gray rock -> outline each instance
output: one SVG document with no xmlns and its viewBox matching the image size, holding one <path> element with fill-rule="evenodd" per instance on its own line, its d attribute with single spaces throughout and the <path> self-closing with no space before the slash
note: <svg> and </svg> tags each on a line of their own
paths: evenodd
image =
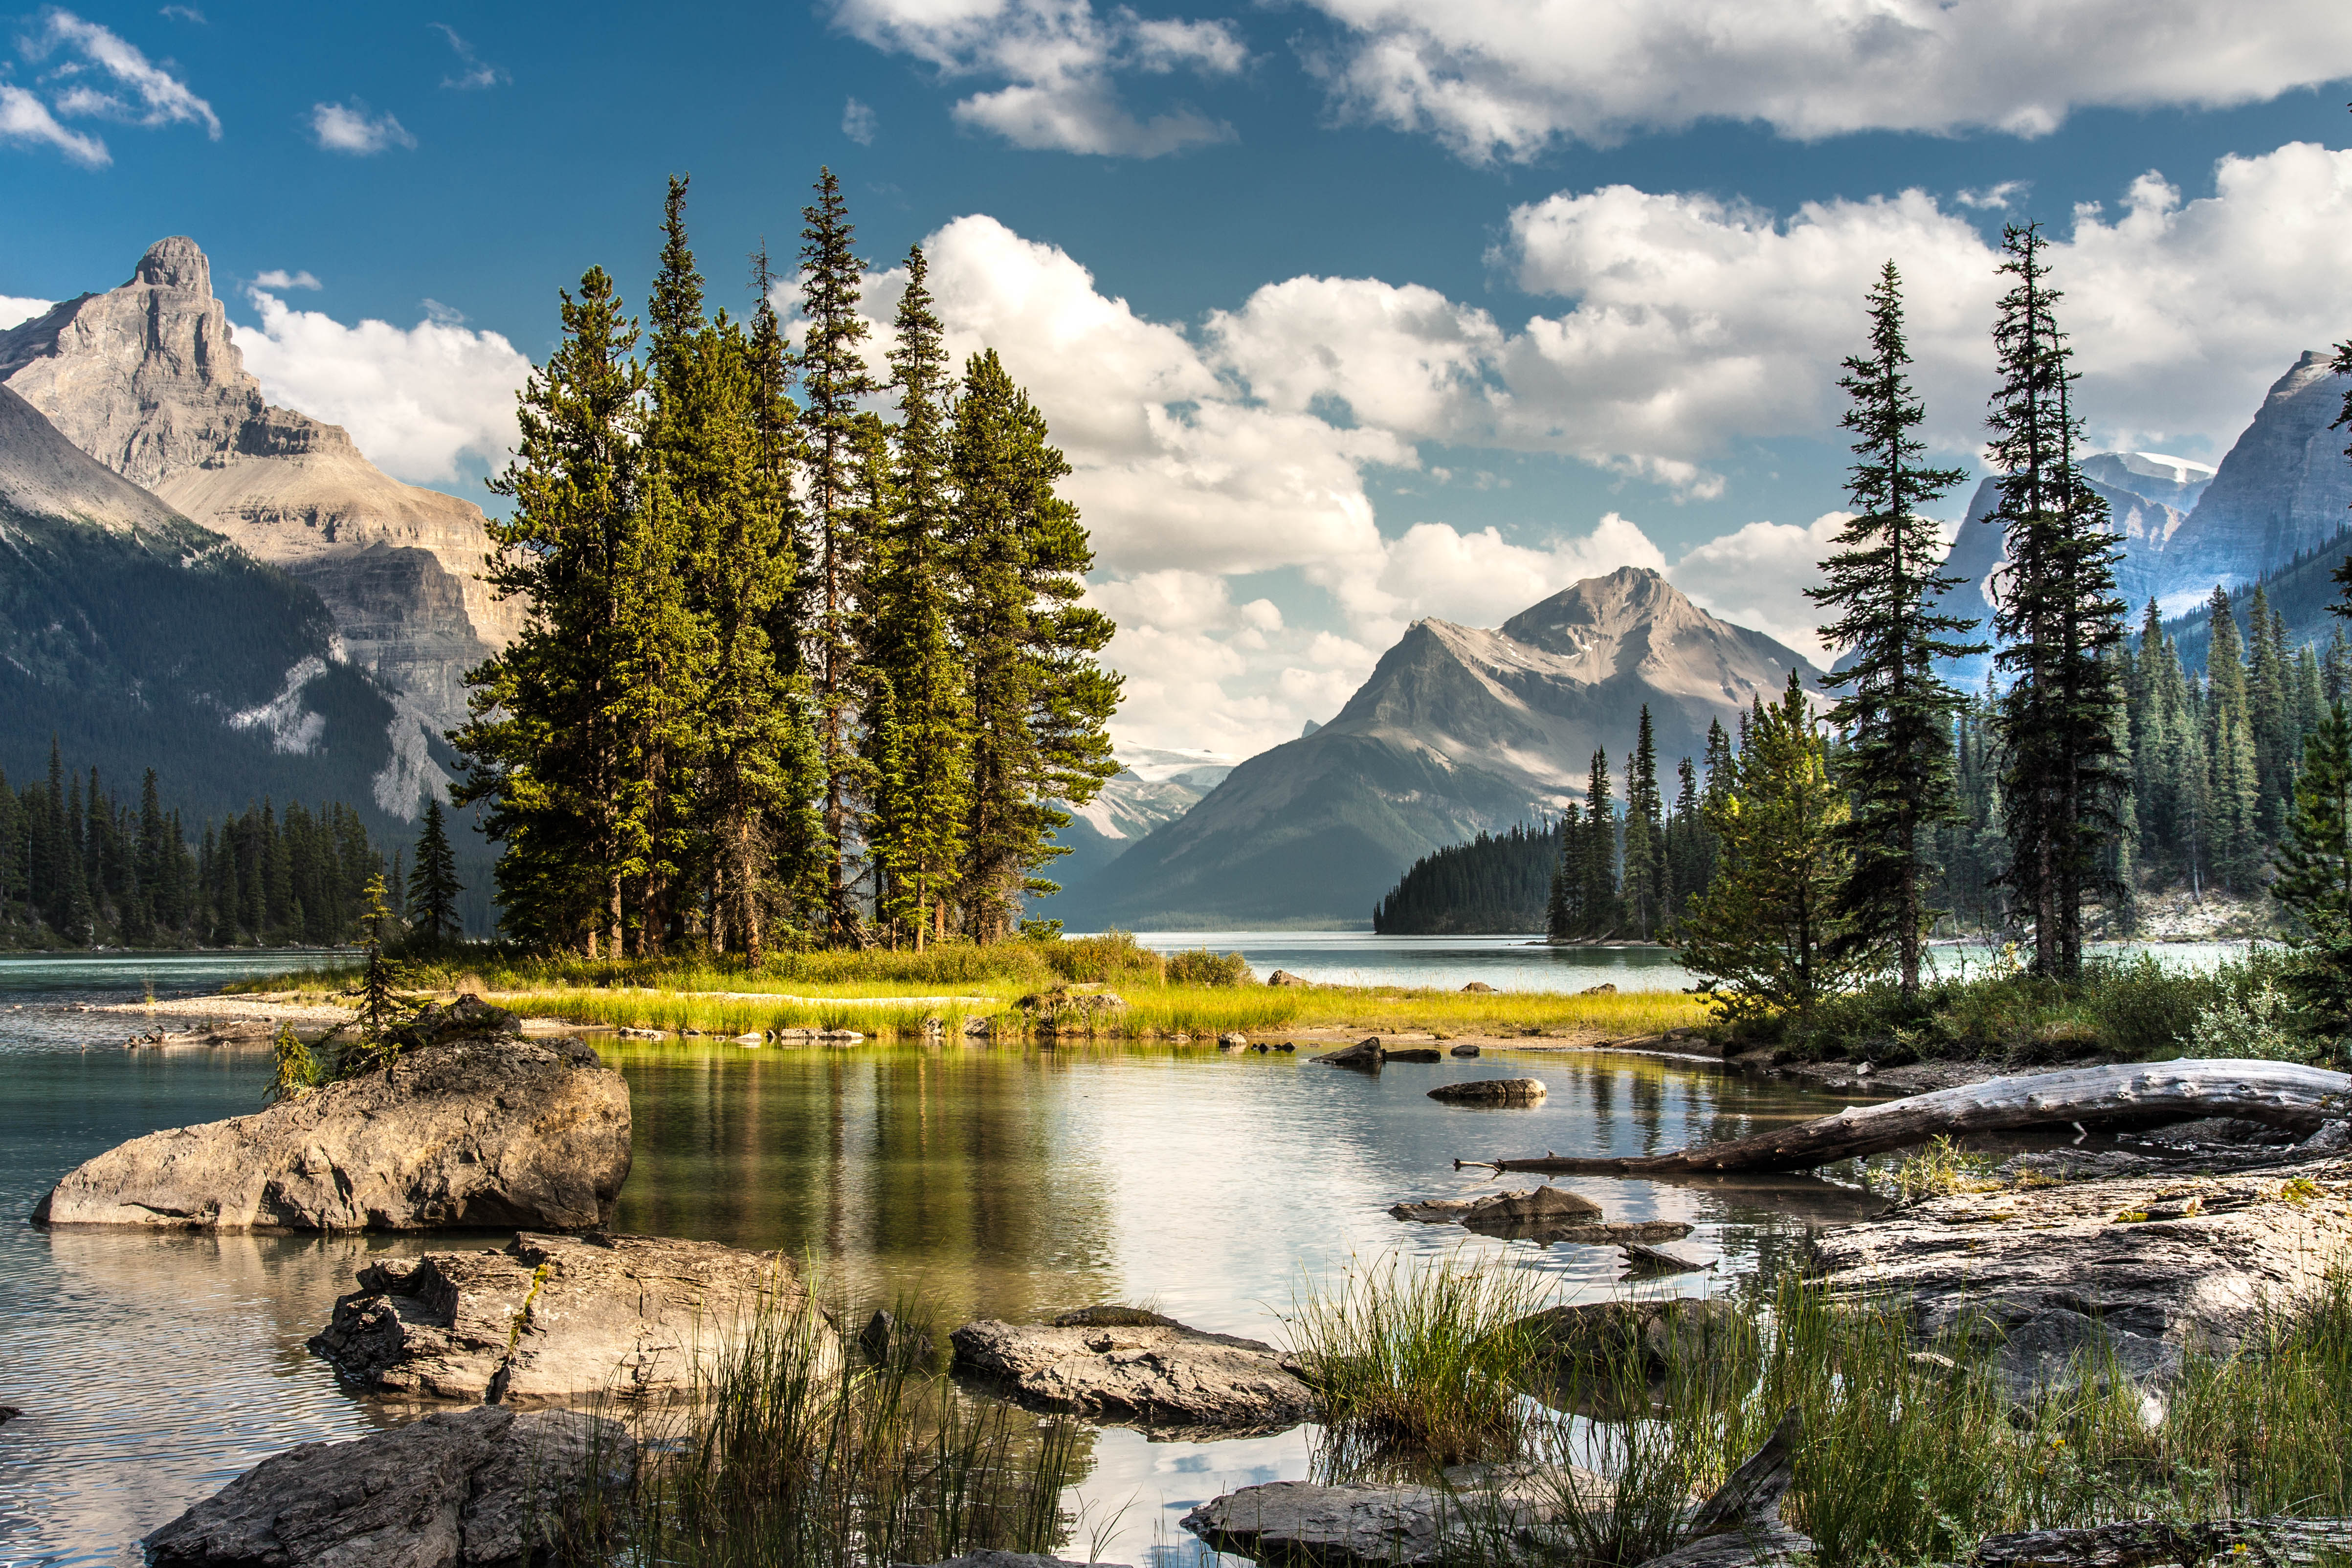
<svg viewBox="0 0 2352 1568">
<path fill-rule="evenodd" d="M 1276 969 L 1269 975 L 1265 983 L 1271 987 L 1307 987 L 1313 983 L 1303 977 L 1281 969 Z"/>
<path fill-rule="evenodd" d="M 1627 1260 L 1629 1278 L 1650 1278 L 1700 1271 L 1713 1268 L 1634 1241 L 1626 1241 L 1619 1246 Z"/>
<path fill-rule="evenodd" d="M 1029 1554 L 993 1550 L 980 1550 L 928 1565 L 923 1568 L 1129 1568 L 1126 1564 L 1089 1563 L 1067 1561 L 1045 1554 Z M 894 1564 L 892 1568 L 916 1568 L 916 1565 Z"/>
<path fill-rule="evenodd" d="M 1364 1482 L 1328 1485 L 1295 1480 L 1247 1487 L 1194 1508 L 1181 1522 L 1213 1548 L 1271 1562 L 1313 1563 L 1333 1568 L 1415 1568 L 1451 1560 L 1493 1562 L 1500 1546 L 1505 1562 L 1522 1556 L 1518 1549 L 1568 1506 L 1592 1506 L 1608 1496 L 1607 1484 L 1588 1471 L 1465 1466 L 1445 1472 L 1444 1487 Z"/>
<path fill-rule="evenodd" d="M 1221 1049 L 1239 1049 L 1248 1046 L 1250 1042 L 1245 1033 L 1232 1031 L 1219 1035 L 1218 1043 Z"/>
<path fill-rule="evenodd" d="M 1538 1103 L 1548 1096 L 1548 1089 L 1541 1080 L 1530 1078 L 1475 1080 L 1442 1085 L 1428 1092 L 1428 1096 L 1442 1103 L 1474 1105 L 1525 1105 Z"/>
<path fill-rule="evenodd" d="M 636 1236 L 560 1237 L 525 1232 L 501 1250 L 436 1253 L 378 1261 L 359 1271 L 360 1290 L 338 1300 L 330 1325 L 309 1342 L 346 1380 L 370 1392 L 408 1398 L 523 1403 L 606 1394 L 649 1396 L 680 1394 L 724 1352 L 740 1343 L 762 1312 L 792 1312 L 806 1295 L 788 1260 L 711 1243 Z"/>
<path fill-rule="evenodd" d="M 929 1333 L 918 1325 L 903 1322 L 887 1310 L 876 1310 L 857 1336 L 857 1345 L 869 1361 L 880 1367 L 895 1364 L 908 1368 L 924 1367 L 931 1364 L 936 1347 Z"/>
<path fill-rule="evenodd" d="M 1582 989 L 1579 994 L 1593 996 L 1616 994 L 1617 987 L 1612 983 L 1603 982 Z"/>
<path fill-rule="evenodd" d="M 1522 1223 L 1556 1220 L 1569 1223 L 1600 1219 L 1604 1211 L 1600 1204 L 1565 1188 L 1548 1186 L 1526 1191 L 1488 1195 L 1474 1199 L 1434 1199 L 1417 1204 L 1397 1205 L 1388 1211 L 1395 1218 L 1433 1223 L 1468 1223 L 1474 1218 L 1501 1223 Z"/>
<path fill-rule="evenodd" d="M 270 1458 L 144 1541 L 151 1568 L 507 1568 L 530 1562 L 562 1539 L 568 1516 L 592 1490 L 624 1490 L 635 1467 L 635 1445 L 621 1425 L 569 1410 L 523 1414 L 491 1407 L 441 1414 L 349 1442 L 306 1445 Z"/>
<path fill-rule="evenodd" d="M 551 1229 L 586 1228 L 607 1220 L 631 1163 L 631 1121 L 628 1085 L 580 1040 L 497 1036 L 448 1040 L 404 1050 L 394 1063 L 243 1117 L 147 1134 L 89 1160 L 61 1179 L 33 1212 L 36 1222 L 55 1225 L 123 1225 L 171 1229 L 397 1230 L 519 1226 Z"/>
<path fill-rule="evenodd" d="M 1311 1060 L 1336 1067 L 1377 1070 L 1383 1062 L 1386 1054 L 1378 1037 L 1371 1037 L 1339 1051 L 1317 1055 Z"/>
<path fill-rule="evenodd" d="M 1465 985 L 1461 989 L 1464 993 L 1483 994 L 1494 994 L 1497 988 L 1486 982 L 1475 980 Z"/>
<path fill-rule="evenodd" d="M 1146 1427 L 1161 1436 L 1280 1431 L 1310 1417 L 1312 1394 L 1270 1346 L 1260 1342 L 1197 1331 L 1150 1313 L 1155 1322 L 1102 1326 L 1017 1325 L 990 1320 L 966 1324 L 950 1335 L 957 1369 L 993 1381 L 1026 1405 Z"/>
<path fill-rule="evenodd" d="M 1454 1058 L 1471 1059 L 1477 1058 L 1481 1053 L 1481 1048 L 1474 1043 L 1464 1042 L 1451 1046 L 1448 1053 Z"/>
<path fill-rule="evenodd" d="M 1518 1327 L 1537 1334 L 1547 1346 L 1556 1373 L 1563 1379 L 1603 1371 L 1630 1358 L 1638 1358 L 1648 1380 L 1664 1378 L 1673 1364 L 1707 1359 L 1720 1337 L 1743 1331 L 1748 1320 L 1737 1305 L 1727 1301 L 1685 1298 L 1661 1301 L 1613 1301 L 1550 1308 L 1520 1322 Z"/>
<path fill-rule="evenodd" d="M 2126 1374 L 2144 1385 L 2168 1384 L 2192 1343 L 2225 1354 L 2260 1325 L 2266 1306 L 2294 1301 L 2319 1284 L 2328 1266 L 2352 1241 L 2352 1161 L 2317 1161 L 2208 1176 L 2171 1173 L 1927 1199 L 1874 1224 L 1826 1232 L 1815 1241 L 1815 1266 L 1823 1285 L 1840 1300 L 1884 1299 L 1900 1303 L 1922 1339 L 1950 1333 L 1979 1337 L 1992 1347 L 1993 1368 L 2015 1396 L 2072 1377 L 2078 1352 L 2111 1353 Z"/>
<path fill-rule="evenodd" d="M 1389 1061 L 1433 1063 L 1443 1060 L 1442 1052 L 1433 1047 L 1411 1047 L 1401 1049 L 1390 1049 L 1385 1051 L 1384 1059 Z"/>
</svg>

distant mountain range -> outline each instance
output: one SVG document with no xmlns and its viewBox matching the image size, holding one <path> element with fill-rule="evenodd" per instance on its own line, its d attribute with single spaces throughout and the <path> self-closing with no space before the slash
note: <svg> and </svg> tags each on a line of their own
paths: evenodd
<svg viewBox="0 0 2352 1568">
<path fill-rule="evenodd" d="M 1654 570 L 1630 568 L 1573 586 L 1489 631 L 1430 619 L 1415 623 L 1330 723 L 1240 764 L 1201 801 L 1045 906 L 1073 930 L 1111 925 L 1182 929 L 1304 925 L 1360 926 L 1407 865 L 1433 848 L 1548 814 L 1580 796 L 1593 750 L 1605 747 L 1620 771 L 1643 706 L 1651 709 L 1663 768 L 1700 751 L 1710 722 L 1732 724 L 1757 696 L 1778 694 L 1793 667 L 1810 683 L 1821 674 L 1800 654 L 1765 635 L 1708 616 Z"/>
<path fill-rule="evenodd" d="M 488 546 L 483 513 L 457 498 L 400 484 L 370 465 L 341 429 L 266 403 L 236 348 L 201 249 L 177 236 L 155 244 L 120 288 L 80 296 L 0 335 L 0 764 L 19 779 L 45 770 L 53 736 L 68 758 L 125 783 L 156 765 L 169 801 L 198 820 L 268 797 L 352 804 L 387 849 L 406 844 L 426 798 L 445 793 L 452 755 L 440 732 L 464 719 L 463 671 L 511 636 L 513 608 L 494 603 L 477 578 Z M 490 850 L 475 834 L 456 833 L 469 926 L 488 930 Z"/>
</svg>

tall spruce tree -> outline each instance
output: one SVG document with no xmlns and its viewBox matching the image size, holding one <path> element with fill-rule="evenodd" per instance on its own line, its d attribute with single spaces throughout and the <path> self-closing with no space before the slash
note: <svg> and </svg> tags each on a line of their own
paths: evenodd
<svg viewBox="0 0 2352 1568">
<path fill-rule="evenodd" d="M 1665 855 L 1664 803 L 1658 782 L 1654 735 L 1647 704 L 1640 709 L 1634 749 L 1627 760 L 1622 898 L 1629 930 L 1643 940 L 1655 936 L 1667 915 L 1669 878 Z"/>
<path fill-rule="evenodd" d="M 2275 855 L 2276 874 L 2271 894 L 2302 928 L 2286 978 L 2286 987 L 2321 1032 L 2332 1041 L 2331 1055 L 2341 1057 L 2352 1030 L 2352 718 L 2338 702 L 2307 737 L 2292 812 Z"/>
<path fill-rule="evenodd" d="M 860 349 L 868 329 L 859 310 L 863 271 L 838 180 L 828 168 L 821 170 L 816 201 L 803 209 L 801 282 L 805 334 L 799 358 L 804 453 L 803 486 L 813 557 L 803 618 L 804 653 L 814 694 L 817 740 L 824 770 L 822 818 L 826 852 L 826 925 L 835 943 L 858 940 L 862 925 L 851 894 L 850 843 L 853 814 L 862 774 L 855 737 L 859 648 L 857 588 L 867 546 L 858 523 L 871 513 L 860 472 L 870 421 L 861 403 L 877 390 Z"/>
<path fill-rule="evenodd" d="M 519 394 L 517 455 L 492 487 L 513 502 L 511 517 L 488 528 L 495 548 L 488 576 L 498 596 L 526 601 L 526 623 L 510 646 L 468 673 L 470 722 L 452 736 L 467 770 L 451 796 L 456 804 L 484 804 L 483 831 L 504 845 L 495 875 L 508 931 L 526 942 L 619 956 L 625 937 L 625 895 L 646 805 L 635 747 L 624 643 L 645 511 L 635 405 L 644 379 L 631 354 L 636 337 L 608 275 L 591 267 L 576 296 L 562 294 L 562 341 Z"/>
<path fill-rule="evenodd" d="M 953 417 L 950 470 L 955 503 L 952 539 L 961 590 L 956 628 L 970 692 L 971 749 L 965 858 L 956 900 L 966 932 L 979 941 L 997 940 L 1015 929 L 1024 894 L 1059 891 L 1034 873 L 1064 852 L 1051 837 L 1071 819 L 1062 805 L 1083 806 L 1118 769 L 1105 727 L 1118 700 L 1121 680 L 1095 659 L 1114 631 L 1108 617 L 1078 603 L 1093 552 L 1076 507 L 1055 493 L 1070 466 L 1049 440 L 1045 421 L 990 350 L 969 360 Z"/>
<path fill-rule="evenodd" d="M 2122 601 L 2114 596 L 2116 547 L 2104 502 L 2084 478 L 2075 461 L 2081 423 L 2072 408 L 2072 351 L 2053 313 L 2061 294 L 2050 286 L 2039 225 L 2007 226 L 2000 271 L 2014 280 L 2000 302 L 1994 339 L 2000 383 L 1988 418 L 2009 573 L 1995 619 L 2003 645 L 1995 659 L 2013 678 L 2000 705 L 2000 737 L 2010 760 L 2001 797 L 2011 854 L 2008 882 L 2034 926 L 2034 972 L 2068 980 L 2080 977 L 2085 899 L 2096 890 L 2105 846 L 2117 830 L 2116 802 L 2126 780 L 2116 755 L 2115 712 L 2122 699 L 2106 654 L 2121 635 Z"/>
<path fill-rule="evenodd" d="M 1986 644 L 1958 640 L 1976 622 L 1936 611 L 1937 601 L 1961 580 L 1939 570 L 1945 552 L 1940 531 L 1922 510 L 1967 478 L 1962 469 L 1924 467 L 1923 405 L 1911 388 L 1899 273 L 1890 259 L 1869 295 L 1869 349 L 1846 360 L 1843 386 L 1853 402 L 1842 423 L 1857 436 L 1848 492 L 1856 514 L 1837 537 L 1838 551 L 1823 563 L 1825 583 L 1808 595 L 1838 617 L 1821 630 L 1824 640 L 1852 655 L 1823 684 L 1841 694 L 1829 720 L 1845 733 L 1839 770 L 1853 802 L 1844 831 L 1852 863 L 1841 896 L 1842 939 L 1859 950 L 1894 949 L 1902 995 L 1917 995 L 1922 946 L 1937 912 L 1927 902 L 1935 875 L 1933 831 L 1958 814 L 1951 736 L 1961 696 L 1936 674 L 1935 661 L 1984 653 Z"/>
<path fill-rule="evenodd" d="M 1611 772 L 1606 750 L 1595 750 L 1589 769 L 1581 850 L 1579 936 L 1600 939 L 1616 933 L 1622 919 L 1618 870 L 1619 829 L 1613 802 Z"/>
<path fill-rule="evenodd" d="M 408 921 L 432 946 L 438 946 L 454 940 L 462 930 L 455 902 L 464 884 L 458 880 L 454 852 L 446 832 L 445 817 L 439 799 L 428 797 L 415 852 L 415 863 L 406 879 Z"/>
<path fill-rule="evenodd" d="M 928 260 L 919 245 L 909 250 L 890 355 L 898 417 L 889 428 L 890 505 L 877 532 L 869 573 L 872 593 L 866 651 L 870 713 L 866 740 L 873 781 L 865 833 L 877 868 L 877 904 L 894 935 L 909 934 L 918 949 L 947 930 L 950 898 L 957 881 L 970 800 L 970 702 L 950 634 L 953 587 L 950 406 L 954 386 L 941 329 L 928 287 Z"/>
</svg>

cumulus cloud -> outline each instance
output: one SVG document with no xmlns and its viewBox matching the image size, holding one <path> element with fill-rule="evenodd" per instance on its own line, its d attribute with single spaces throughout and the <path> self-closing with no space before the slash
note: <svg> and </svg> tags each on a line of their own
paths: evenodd
<svg viewBox="0 0 2352 1568">
<path fill-rule="evenodd" d="M 975 77 L 1001 80 L 1006 85 L 963 98 L 951 111 L 961 124 L 1003 137 L 1016 146 L 1097 155 L 1150 157 L 1233 138 L 1232 128 L 1182 104 L 1143 119 L 1127 108 L 1115 78 L 1120 72 L 1163 76 L 1181 70 L 1209 78 L 1232 76 L 1246 65 L 1247 50 L 1230 23 L 1213 20 L 1144 20 L 1123 6 L 1105 17 L 1087 0 L 839 0 L 833 12 L 835 25 L 869 45 L 921 60 L 947 78 Z"/>
<path fill-rule="evenodd" d="M 316 103 L 310 114 L 310 127 L 316 144 L 323 150 L 359 156 L 373 155 L 395 146 L 412 150 L 418 144 L 413 135 L 389 112 L 371 116 L 363 101 L 355 99 L 347 103 Z"/>
<path fill-rule="evenodd" d="M 854 96 L 845 100 L 841 124 L 842 133 L 861 146 L 871 144 L 877 127 L 877 118 L 873 110 Z"/>
<path fill-rule="evenodd" d="M 2027 0 L 1876 0 L 1865 6 L 1837 0 L 1311 0 L 1340 29 L 1335 43 L 1307 52 L 1344 113 L 1432 136 L 1470 161 L 1531 159 L 1564 139 L 1605 145 L 1637 131 L 1675 130 L 1711 118 L 1760 122 L 1801 140 L 1874 129 L 1946 133 L 1983 127 L 2030 137 L 2052 131 L 2078 108 L 2242 105 L 2352 75 L 2352 11 L 2284 0 L 2081 0 L 2059 7 Z"/>
<path fill-rule="evenodd" d="M 67 129 L 57 120 L 49 108 L 32 93 L 17 86 L 0 81 L 0 141 L 48 146 L 63 153 L 68 159 L 89 168 L 105 167 L 112 160 L 102 140 Z"/>
<path fill-rule="evenodd" d="M 428 319 L 406 329 L 372 319 L 349 327 L 320 312 L 297 310 L 257 286 L 247 292 L 260 325 L 236 329 L 236 344 L 270 401 L 344 426 L 363 453 L 390 474 L 415 484 L 446 484 L 460 479 L 467 459 L 497 465 L 515 441 L 515 395 L 530 371 L 530 361 L 503 337 Z"/>
<path fill-rule="evenodd" d="M 1822 581 L 1819 565 L 1853 514 L 1832 511 L 1802 527 L 1759 521 L 1689 549 L 1667 574 L 1696 602 L 1722 618 L 1767 633 L 1825 666 L 1833 655 L 1818 638 L 1819 613 L 1803 592 Z"/>
<path fill-rule="evenodd" d="M 290 273 L 281 268 L 265 270 L 255 278 L 255 286 L 258 288 L 281 292 L 290 289 L 319 290 L 323 287 L 316 277 L 306 270 Z"/>
<path fill-rule="evenodd" d="M 169 70 L 151 62 L 141 50 L 107 28 L 64 10 L 53 8 L 45 15 L 43 30 L 24 41 L 27 58 L 43 62 L 58 58 L 44 79 L 63 86 L 57 104 L 60 112 L 106 118 L 151 128 L 183 123 L 201 125 L 214 141 L 221 136 L 221 125 L 212 107 Z"/>
<path fill-rule="evenodd" d="M 427 25 L 442 34 L 458 60 L 459 68 L 455 74 L 443 78 L 442 86 L 459 90 L 485 89 L 511 80 L 504 68 L 482 60 L 467 40 L 446 24 L 435 22 Z"/>
<path fill-rule="evenodd" d="M 51 308 L 54 302 L 37 299 L 0 296 L 0 330 L 4 330 L 42 315 Z"/>
</svg>

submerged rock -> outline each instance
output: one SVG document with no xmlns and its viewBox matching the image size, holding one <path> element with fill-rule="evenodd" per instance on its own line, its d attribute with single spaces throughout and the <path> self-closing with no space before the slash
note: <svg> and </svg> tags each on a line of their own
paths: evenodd
<svg viewBox="0 0 2352 1568">
<path fill-rule="evenodd" d="M 762 1312 L 792 1312 L 803 1305 L 806 1292 L 781 1254 L 750 1252 L 714 1243 L 636 1236 L 559 1237 L 525 1232 L 501 1250 L 436 1253 L 377 1261 L 359 1271 L 361 1289 L 337 1301 L 331 1324 L 309 1343 L 347 1380 L 368 1392 L 407 1397 L 515 1403 L 604 1394 L 644 1396 L 681 1393 L 724 1352 L 741 1343 Z"/>
<path fill-rule="evenodd" d="M 1272 1347 L 1260 1342 L 1199 1331 L 1135 1309 L 1116 1309 L 1150 1321 L 1024 1326 L 987 1320 L 960 1327 L 950 1337 L 957 1369 L 999 1383 L 1024 1403 L 1116 1423 L 1143 1426 L 1162 1436 L 1280 1431 L 1309 1417 L 1313 1395 Z"/>
<path fill-rule="evenodd" d="M 1454 1057 L 1465 1059 L 1477 1058 L 1481 1053 L 1481 1048 L 1475 1043 L 1464 1042 L 1450 1046 L 1448 1054 Z"/>
<path fill-rule="evenodd" d="M 1388 1211 L 1395 1218 L 1433 1223 L 1469 1223 L 1474 1218 L 1505 1223 L 1522 1223 L 1543 1220 L 1581 1221 L 1600 1219 L 1604 1211 L 1600 1204 L 1565 1188 L 1548 1186 L 1526 1191 L 1489 1195 L 1473 1199 L 1434 1199 L 1417 1204 L 1397 1205 Z"/>
<path fill-rule="evenodd" d="M 588 1228 L 608 1220 L 631 1160 L 631 1124 L 628 1085 L 579 1040 L 525 1040 L 512 1015 L 467 998 L 446 1009 L 428 1009 L 402 1031 L 411 1042 L 387 1065 L 245 1116 L 149 1134 L 97 1156 L 68 1174 L 41 1201 L 31 1218 L 45 1225 L 122 1225 L 176 1229 L 398 1230 L 467 1228 Z"/>
<path fill-rule="evenodd" d="M 1387 1055 L 1378 1037 L 1370 1037 L 1354 1045 L 1316 1056 L 1311 1060 L 1335 1067 L 1378 1070 Z"/>
<path fill-rule="evenodd" d="M 1883 1298 L 1900 1304 L 1923 1339 L 1948 1333 L 1979 1336 L 1994 1346 L 1992 1367 L 2015 1396 L 2073 1378 L 2083 1354 L 2113 1359 L 2135 1382 L 2168 1383 L 2191 1346 L 2224 1354 L 2261 1327 L 2265 1312 L 2289 1306 L 2313 1290 L 2352 1241 L 2352 1161 L 2321 1160 L 2224 1175 L 2136 1176 L 1927 1199 L 1874 1224 L 1827 1232 L 1815 1241 L 1815 1270 L 1824 1287 L 1839 1299 Z"/>
<path fill-rule="evenodd" d="M 492 1407 L 439 1414 L 348 1442 L 305 1445 L 272 1457 L 144 1539 L 151 1568 L 492 1568 L 537 1561 L 561 1541 L 565 1525 L 589 1493 L 625 1489 L 635 1467 L 635 1445 L 621 1425 L 569 1410 L 523 1414 Z"/>
<path fill-rule="evenodd" d="M 1385 1061 L 1411 1062 L 1436 1062 L 1443 1060 L 1442 1054 L 1435 1047 L 1413 1047 L 1410 1048 L 1385 1050 Z"/>
<path fill-rule="evenodd" d="M 1442 1103 L 1477 1105 L 1514 1105 L 1533 1104 L 1548 1097 L 1548 1088 L 1540 1080 L 1530 1078 L 1475 1080 L 1443 1085 L 1428 1091 L 1428 1096 Z"/>
</svg>

